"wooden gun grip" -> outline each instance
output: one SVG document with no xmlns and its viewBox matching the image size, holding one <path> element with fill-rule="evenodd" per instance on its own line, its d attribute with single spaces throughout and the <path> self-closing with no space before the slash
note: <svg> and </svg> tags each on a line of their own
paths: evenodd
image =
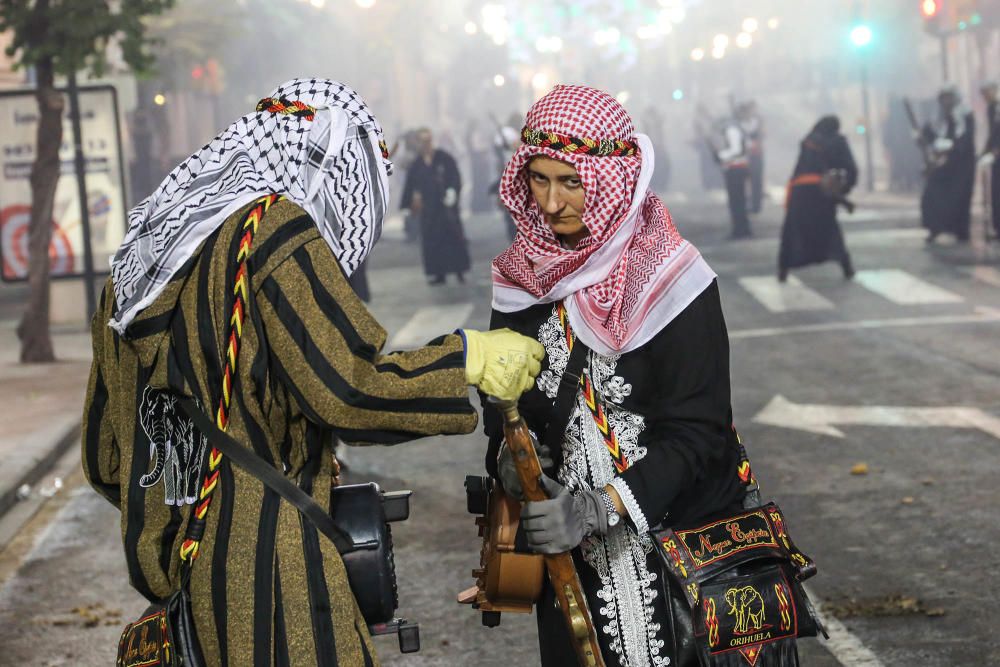
<svg viewBox="0 0 1000 667">
<path fill-rule="evenodd" d="M 604 667 L 603 658 L 587 600 L 581 584 L 570 551 L 557 554 L 545 555 L 545 562 L 550 581 L 566 621 L 580 664 L 585 667 Z M 548 496 L 540 483 L 542 471 L 528 427 L 519 414 L 516 402 L 494 401 L 504 416 L 504 433 L 507 446 L 510 450 L 517 470 L 525 500 L 534 501 L 547 500 Z"/>
</svg>

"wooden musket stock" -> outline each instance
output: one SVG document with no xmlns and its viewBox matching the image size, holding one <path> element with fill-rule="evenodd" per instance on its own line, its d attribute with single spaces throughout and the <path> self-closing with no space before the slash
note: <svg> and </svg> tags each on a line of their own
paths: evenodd
<svg viewBox="0 0 1000 667">
<path fill-rule="evenodd" d="M 585 667 L 604 667 L 603 658 L 587 600 L 580 581 L 570 552 L 544 555 L 546 570 L 569 629 L 580 664 Z M 518 411 L 516 402 L 494 401 L 503 414 L 505 439 L 513 457 L 526 501 L 548 500 L 548 496 L 540 484 L 542 472 L 528 428 Z"/>
</svg>

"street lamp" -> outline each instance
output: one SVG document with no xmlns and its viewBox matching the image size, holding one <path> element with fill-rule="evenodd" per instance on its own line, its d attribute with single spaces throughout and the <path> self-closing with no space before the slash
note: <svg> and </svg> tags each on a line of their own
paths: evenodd
<svg viewBox="0 0 1000 667">
<path fill-rule="evenodd" d="M 858 23 L 851 28 L 849 35 L 850 41 L 854 48 L 859 51 L 862 100 L 865 131 L 864 135 L 866 166 L 866 188 L 868 192 L 872 192 L 874 188 L 874 181 L 871 130 L 871 119 L 869 95 L 868 70 L 868 64 L 867 51 L 873 40 L 874 36 L 871 27 L 864 23 Z"/>
</svg>

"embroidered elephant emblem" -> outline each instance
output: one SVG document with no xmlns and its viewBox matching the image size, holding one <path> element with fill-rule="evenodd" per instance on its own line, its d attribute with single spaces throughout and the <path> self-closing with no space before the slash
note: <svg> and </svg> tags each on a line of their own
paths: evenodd
<svg viewBox="0 0 1000 667">
<path fill-rule="evenodd" d="M 725 599 L 729 606 L 728 614 L 736 617 L 736 623 L 734 629 L 734 634 L 746 635 L 763 629 L 765 618 L 763 597 L 751 586 L 746 586 L 742 588 L 733 588 L 726 591 Z"/>
<path fill-rule="evenodd" d="M 150 441 L 149 446 L 151 469 L 140 477 L 139 484 L 145 488 L 150 488 L 162 480 L 164 484 L 164 503 L 179 506 L 194 503 L 197 499 L 202 463 L 208 439 L 197 431 L 192 421 L 179 408 L 176 396 L 146 386 L 139 408 L 140 425 Z"/>
</svg>

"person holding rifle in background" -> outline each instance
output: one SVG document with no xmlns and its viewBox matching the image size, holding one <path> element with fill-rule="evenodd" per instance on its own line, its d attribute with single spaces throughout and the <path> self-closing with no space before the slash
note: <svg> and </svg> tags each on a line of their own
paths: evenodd
<svg viewBox="0 0 1000 667">
<path fill-rule="evenodd" d="M 960 242 L 968 242 L 970 234 L 972 200 L 975 178 L 974 117 L 971 111 L 960 104 L 960 95 L 954 86 L 942 90 L 938 96 L 939 113 L 937 119 L 924 125 L 917 140 L 930 152 L 926 180 L 921 200 L 921 214 L 923 226 L 928 229 L 927 243 L 933 243 L 942 232 L 952 234 Z"/>
</svg>

